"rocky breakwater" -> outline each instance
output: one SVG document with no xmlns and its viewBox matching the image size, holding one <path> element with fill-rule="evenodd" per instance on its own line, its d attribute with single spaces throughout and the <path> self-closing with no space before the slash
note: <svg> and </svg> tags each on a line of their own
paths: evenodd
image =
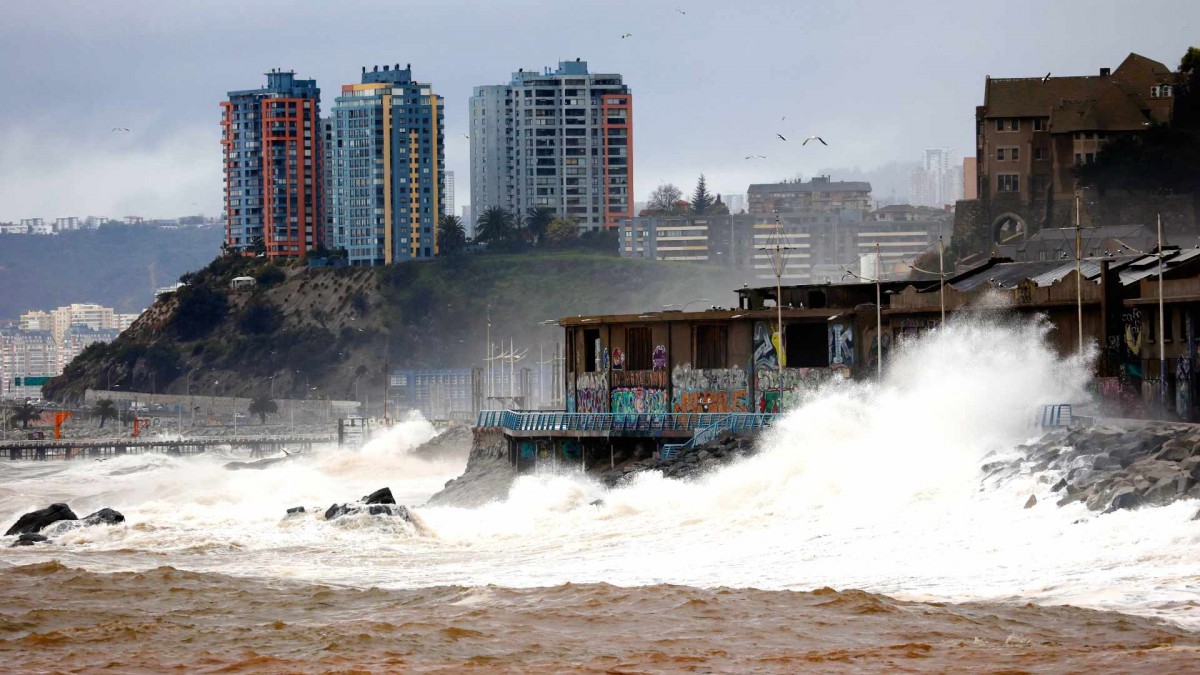
<svg viewBox="0 0 1200 675">
<path fill-rule="evenodd" d="M 6 531 L 5 535 L 18 537 L 10 546 L 27 546 L 39 543 L 50 543 L 49 537 L 41 533 L 46 530 L 57 534 L 80 527 L 88 527 L 100 525 L 114 525 L 124 522 L 125 518 L 121 513 L 110 508 L 105 508 L 79 519 L 66 503 L 56 503 L 44 508 L 24 514 Z"/>
<path fill-rule="evenodd" d="M 508 446 L 502 431 L 494 429 L 472 429 L 473 438 L 464 473 L 459 477 L 448 481 L 443 489 L 430 498 L 427 506 L 450 506 L 466 508 L 476 508 L 490 502 L 506 499 L 516 475 L 509 458 Z"/>
<path fill-rule="evenodd" d="M 1019 447 L 1025 457 L 1018 468 L 1007 462 L 994 462 L 984 465 L 984 471 L 992 476 L 1016 470 L 1025 470 L 1059 477 L 1051 488 L 1059 506 L 1081 501 L 1092 511 L 1110 512 L 1121 509 L 1165 505 L 1180 499 L 1200 499 L 1200 425 L 1159 423 L 1148 423 L 1132 428 L 1105 425 L 1051 432 L 1035 443 Z M 1031 498 L 1026 507 L 1036 504 L 1036 498 Z"/>
<path fill-rule="evenodd" d="M 666 459 L 655 457 L 628 460 L 600 474 L 599 479 L 606 487 L 615 487 L 632 475 L 646 471 L 661 471 L 664 477 L 676 479 L 687 479 L 702 475 L 741 458 L 754 454 L 756 449 L 752 438 L 739 438 L 727 435 L 726 436 Z"/>
</svg>

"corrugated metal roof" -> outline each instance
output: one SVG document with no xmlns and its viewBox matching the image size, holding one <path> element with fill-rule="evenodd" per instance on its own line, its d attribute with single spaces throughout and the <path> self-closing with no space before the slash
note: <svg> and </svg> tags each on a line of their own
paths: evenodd
<svg viewBox="0 0 1200 675">
<path fill-rule="evenodd" d="M 1122 285 L 1130 285 L 1148 277 L 1158 276 L 1159 268 L 1158 255 L 1149 255 L 1141 258 L 1120 273 L 1120 278 Z M 1173 268 L 1200 257 L 1200 249 L 1193 248 L 1180 251 L 1174 254 L 1167 249 L 1162 265 L 1164 274 L 1169 272 Z"/>
</svg>

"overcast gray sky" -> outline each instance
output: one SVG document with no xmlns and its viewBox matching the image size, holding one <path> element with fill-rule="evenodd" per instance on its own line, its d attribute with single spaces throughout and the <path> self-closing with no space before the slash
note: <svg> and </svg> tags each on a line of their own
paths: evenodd
<svg viewBox="0 0 1200 675">
<path fill-rule="evenodd" d="M 446 101 L 447 168 L 456 172 L 459 205 L 468 201 L 467 101 L 473 85 L 503 83 L 517 68 L 538 68 L 580 56 L 597 72 L 620 72 L 635 94 L 635 198 L 642 201 L 661 182 L 674 182 L 688 192 L 702 171 L 714 192 L 744 193 L 748 184 L 840 167 L 868 169 L 895 160 L 915 161 L 928 146 L 971 152 L 974 105 L 981 103 L 984 77 L 1091 74 L 1135 51 L 1174 67 L 1190 42 L 1200 42 L 1200 3 L 1195 0 L 1005 0 L 999 3 L 952 0 L 799 0 L 719 2 L 712 0 L 479 0 L 337 0 L 8 0 L 0 24 L 0 220 L 73 215 L 170 216 L 221 210 L 219 104 L 228 90 L 256 88 L 269 68 L 288 68 L 318 80 L 327 112 L 340 85 L 357 81 L 361 65 L 411 63 L 416 79 L 430 81 Z M 792 138 L 821 134 L 830 147 L 779 142 L 776 132 Z M 766 160 L 744 161 L 749 154 L 768 155 Z"/>
</svg>

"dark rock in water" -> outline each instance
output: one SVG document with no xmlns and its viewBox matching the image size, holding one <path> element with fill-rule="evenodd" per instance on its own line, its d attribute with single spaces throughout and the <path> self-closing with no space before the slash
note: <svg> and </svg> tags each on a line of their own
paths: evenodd
<svg viewBox="0 0 1200 675">
<path fill-rule="evenodd" d="M 82 526 L 109 525 L 115 525 L 125 521 L 125 517 L 121 513 L 110 508 L 104 508 L 87 516 L 81 520 Z"/>
<path fill-rule="evenodd" d="M 337 504 L 335 503 L 328 508 L 325 513 L 324 516 L 326 520 L 332 520 L 343 515 L 353 512 L 350 506 L 346 504 Z"/>
<path fill-rule="evenodd" d="M 368 506 L 368 514 L 374 516 L 382 515 L 387 516 L 393 516 L 400 517 L 406 520 L 410 520 L 406 507 L 393 504 L 375 504 Z"/>
<path fill-rule="evenodd" d="M 1037 499 L 1035 495 L 1031 495 L 1024 505 L 1024 508 L 1027 509 L 1031 508 L 1037 504 Z"/>
<path fill-rule="evenodd" d="M 389 487 L 385 487 L 374 492 L 367 496 L 363 497 L 361 501 L 365 504 L 369 505 L 376 504 L 397 504 Z"/>
<path fill-rule="evenodd" d="M 289 516 L 298 514 L 302 514 L 306 513 L 306 508 L 303 506 L 296 507 L 292 507 L 287 509 L 287 515 Z"/>
<path fill-rule="evenodd" d="M 1137 507 L 1141 504 L 1141 498 L 1133 486 L 1122 486 L 1115 491 L 1106 513 L 1121 509 L 1129 509 Z"/>
<path fill-rule="evenodd" d="M 1052 492 L 1057 492 L 1061 490 L 1067 486 L 1067 482 L 1065 478 L 1059 480 L 1051 489 Z"/>
<path fill-rule="evenodd" d="M 20 517 L 16 523 L 6 532 L 5 536 L 28 533 L 35 533 L 56 522 L 63 520 L 79 520 L 65 503 L 55 503 L 47 508 L 27 513 Z"/>
<path fill-rule="evenodd" d="M 44 535 L 33 533 L 24 533 L 11 545 L 12 547 L 25 546 L 31 546 L 37 543 L 49 542 L 48 538 Z"/>
<path fill-rule="evenodd" d="M 591 506 L 604 506 L 606 502 L 602 499 L 598 499 L 588 504 Z"/>
<path fill-rule="evenodd" d="M 1192 520 L 1195 521 L 1200 521 L 1200 510 L 1198 510 L 1196 514 L 1193 516 Z"/>
</svg>

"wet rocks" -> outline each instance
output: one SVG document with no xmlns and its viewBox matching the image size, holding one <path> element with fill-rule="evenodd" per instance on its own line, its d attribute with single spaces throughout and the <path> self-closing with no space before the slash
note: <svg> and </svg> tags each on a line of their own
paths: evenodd
<svg viewBox="0 0 1200 675">
<path fill-rule="evenodd" d="M 509 454 L 508 444 L 501 431 L 493 429 L 475 429 L 473 433 L 473 440 L 464 474 L 447 482 L 444 489 L 433 495 L 426 504 L 430 506 L 448 506 L 464 508 L 477 508 L 490 502 L 503 500 L 507 497 L 516 476 Z"/>
<path fill-rule="evenodd" d="M 1025 509 L 1029 509 L 1033 507 L 1037 504 L 1037 499 L 1035 495 L 1030 495 L 1023 508 Z"/>
<path fill-rule="evenodd" d="M 83 526 L 108 525 L 115 525 L 125 521 L 124 515 L 113 509 L 106 507 L 85 517 L 80 521 Z"/>
<path fill-rule="evenodd" d="M 44 535 L 33 533 L 25 533 L 20 535 L 18 539 L 10 547 L 31 546 L 40 543 L 49 543 L 49 539 Z"/>
<path fill-rule="evenodd" d="M 306 508 L 303 506 L 299 506 L 297 507 L 292 507 L 287 509 L 287 516 L 290 516 L 304 514 L 306 513 Z"/>
<path fill-rule="evenodd" d="M 756 451 L 751 438 L 739 438 L 728 435 L 709 443 L 665 460 L 653 457 L 625 463 L 607 471 L 600 475 L 601 482 L 607 486 L 612 487 L 627 479 L 627 476 L 645 471 L 661 471 L 666 478 L 687 479 L 702 475 L 741 458 L 752 454 Z"/>
<path fill-rule="evenodd" d="M 361 501 L 365 504 L 397 504 L 389 487 L 384 487 L 362 498 Z"/>
<path fill-rule="evenodd" d="M 1050 491 L 1059 495 L 1057 503 L 1060 507 L 1075 502 L 1083 502 L 1088 509 L 1107 513 L 1123 509 L 1165 505 L 1183 498 L 1200 498 L 1200 425 L 1142 422 L 1137 428 L 1093 427 L 1050 432 L 1038 442 L 1021 448 L 1024 460 L 1005 469 L 996 469 L 991 462 L 981 467 L 989 476 L 1001 471 L 1015 473 L 1022 470 L 1055 473 L 1059 476 Z"/>
<path fill-rule="evenodd" d="M 56 522 L 64 520 L 79 520 L 66 503 L 55 503 L 46 508 L 24 514 L 4 535 L 8 536 L 39 532 L 46 527 Z"/>
</svg>

